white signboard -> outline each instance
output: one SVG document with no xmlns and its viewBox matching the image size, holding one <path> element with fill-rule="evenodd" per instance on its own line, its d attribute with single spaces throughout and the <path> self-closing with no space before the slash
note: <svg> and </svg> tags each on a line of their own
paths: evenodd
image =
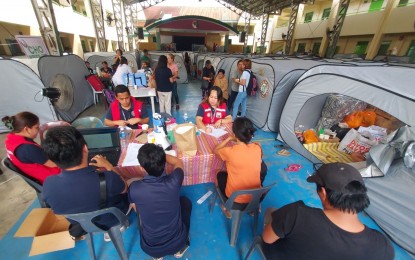
<svg viewBox="0 0 415 260">
<path fill-rule="evenodd" d="M 27 57 L 30 58 L 38 58 L 45 55 L 49 55 L 49 52 L 41 36 L 30 36 L 16 35 L 15 38 L 24 52 Z"/>
</svg>

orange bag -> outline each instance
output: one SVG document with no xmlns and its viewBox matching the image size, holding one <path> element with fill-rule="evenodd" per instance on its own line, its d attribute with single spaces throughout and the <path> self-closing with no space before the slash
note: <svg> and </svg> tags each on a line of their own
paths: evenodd
<svg viewBox="0 0 415 260">
<path fill-rule="evenodd" d="M 364 126 L 367 127 L 373 125 L 374 125 L 376 118 L 376 113 L 373 111 L 369 110 L 366 110 L 362 111 L 356 111 L 353 113 L 346 116 L 343 120 L 343 122 L 347 123 L 350 128 L 356 128 L 360 126 Z"/>
<path fill-rule="evenodd" d="M 362 114 L 362 121 L 360 126 L 368 127 L 374 125 L 376 118 L 376 113 L 373 111 L 369 110 L 365 110 L 361 112 Z"/>
<path fill-rule="evenodd" d="M 315 132 L 313 129 L 309 129 L 305 131 L 304 130 L 303 137 L 304 135 L 304 140 L 305 144 L 313 143 L 315 142 L 319 142 L 319 141 Z"/>
</svg>

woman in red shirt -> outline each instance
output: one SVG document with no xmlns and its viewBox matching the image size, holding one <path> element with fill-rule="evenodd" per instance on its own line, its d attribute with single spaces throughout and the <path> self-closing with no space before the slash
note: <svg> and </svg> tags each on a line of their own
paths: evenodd
<svg viewBox="0 0 415 260">
<path fill-rule="evenodd" d="M 42 184 L 47 177 L 51 175 L 59 174 L 61 170 L 51 161 L 47 157 L 44 153 L 43 149 L 32 139 L 36 138 L 39 132 L 39 119 L 35 114 L 28 112 L 22 112 L 10 117 L 6 116 L 2 120 L 5 126 L 9 128 L 12 132 L 6 136 L 5 144 L 8 156 L 12 163 L 18 168 L 29 176 L 37 180 Z"/>
<path fill-rule="evenodd" d="M 232 122 L 232 118 L 227 109 L 226 103 L 223 99 L 223 94 L 221 88 L 217 86 L 213 86 L 209 91 L 207 96 L 203 102 L 199 106 L 196 117 L 196 123 L 198 128 L 208 133 L 212 132 L 212 128 L 208 126 L 211 126 L 217 128 L 223 124 Z"/>
</svg>

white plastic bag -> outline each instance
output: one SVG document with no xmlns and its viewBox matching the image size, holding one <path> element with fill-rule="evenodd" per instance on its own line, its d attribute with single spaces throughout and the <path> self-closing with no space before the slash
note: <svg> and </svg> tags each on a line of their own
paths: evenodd
<svg viewBox="0 0 415 260">
<path fill-rule="evenodd" d="M 339 145 L 338 150 L 350 154 L 354 152 L 360 153 L 361 154 L 365 154 L 369 151 L 372 146 L 377 144 L 377 142 L 373 136 L 369 133 L 367 132 L 365 133 L 366 137 L 364 136 L 354 129 L 350 129 L 350 130 L 342 140 Z"/>
<path fill-rule="evenodd" d="M 367 127 L 360 126 L 358 130 L 358 132 L 364 135 L 365 132 L 369 132 L 375 139 L 378 142 L 384 138 L 387 134 L 387 129 L 385 128 L 374 125 Z"/>
</svg>

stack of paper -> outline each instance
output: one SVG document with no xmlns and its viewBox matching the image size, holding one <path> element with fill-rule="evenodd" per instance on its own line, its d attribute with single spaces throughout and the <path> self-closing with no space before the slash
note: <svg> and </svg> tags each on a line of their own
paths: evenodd
<svg viewBox="0 0 415 260">
<path fill-rule="evenodd" d="M 123 161 L 122 165 L 123 167 L 128 166 L 138 166 L 140 165 L 137 158 L 138 153 L 139 149 L 143 146 L 143 144 L 131 143 L 129 143 L 127 150 L 126 155 Z"/>
</svg>

